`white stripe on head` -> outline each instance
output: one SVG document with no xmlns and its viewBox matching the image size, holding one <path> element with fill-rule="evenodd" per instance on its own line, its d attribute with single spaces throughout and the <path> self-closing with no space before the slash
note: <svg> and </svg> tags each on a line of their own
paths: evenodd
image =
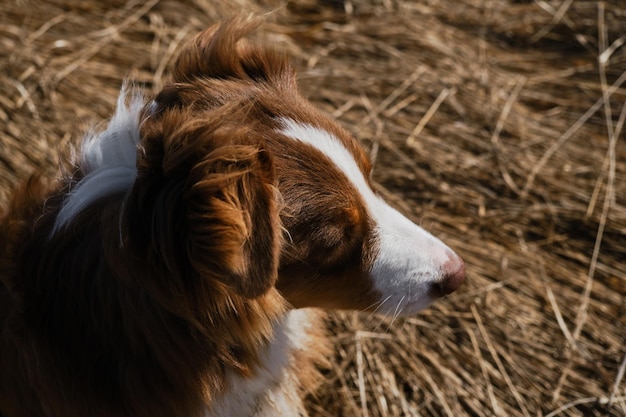
<svg viewBox="0 0 626 417">
<path fill-rule="evenodd" d="M 140 138 L 140 114 L 144 104 L 141 95 L 130 93 L 126 84 L 121 89 L 117 102 L 117 108 L 106 129 L 101 132 L 93 132 L 86 135 L 81 146 L 79 167 L 83 171 L 84 176 L 65 198 L 61 209 L 56 219 L 52 235 L 64 227 L 84 209 L 101 198 L 130 189 L 137 175 L 136 164 L 136 156 L 137 148 Z M 125 101 L 130 95 L 129 104 Z"/>
<path fill-rule="evenodd" d="M 299 123 L 291 119 L 283 118 L 280 133 L 316 148 L 329 159 L 343 173 L 360 194 L 375 225 L 374 234 L 377 240 L 379 250 L 369 271 L 373 279 L 375 289 L 381 293 L 382 304 L 378 311 L 388 314 L 409 313 L 418 311 L 429 305 L 434 299 L 429 293 L 432 285 L 442 279 L 443 265 L 456 255 L 442 242 L 409 220 L 373 192 L 353 156 L 346 148 L 339 139 L 329 132 L 305 123 Z"/>
</svg>

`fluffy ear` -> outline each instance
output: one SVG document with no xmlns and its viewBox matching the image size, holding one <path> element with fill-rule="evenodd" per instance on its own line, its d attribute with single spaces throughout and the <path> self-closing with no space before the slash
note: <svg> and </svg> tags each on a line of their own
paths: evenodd
<svg viewBox="0 0 626 417">
<path fill-rule="evenodd" d="M 188 225 L 187 252 L 191 266 L 201 276 L 213 276 L 217 273 L 223 282 L 245 297 L 256 297 L 266 292 L 276 282 L 280 247 L 280 222 L 276 200 L 276 190 L 273 184 L 273 170 L 269 153 L 255 146 L 247 145 L 229 145 L 213 150 L 190 170 L 184 198 Z"/>
<path fill-rule="evenodd" d="M 179 275 L 184 290 L 199 293 L 198 285 L 209 282 L 214 290 L 225 286 L 243 297 L 254 298 L 266 292 L 276 282 L 281 241 L 281 232 L 277 194 L 271 157 L 261 144 L 261 139 L 247 128 L 221 128 L 218 121 L 209 121 L 164 114 L 158 123 L 147 121 L 144 127 L 143 151 L 138 158 L 138 174 L 133 195 L 133 207 L 129 207 L 137 224 L 130 220 L 131 233 L 144 249 L 153 264 L 160 265 L 172 276 Z M 170 287 L 177 284 L 168 281 Z"/>
<path fill-rule="evenodd" d="M 255 45 L 243 38 L 257 28 L 261 22 L 260 18 L 238 16 L 222 24 L 217 24 L 205 30 L 198 35 L 182 49 L 173 67 L 172 74 L 173 80 L 178 83 L 192 82 L 197 78 L 250 80 L 260 82 L 272 82 L 276 84 L 285 84 L 295 89 L 295 71 L 290 66 L 284 54 L 279 53 L 269 48 Z"/>
</svg>

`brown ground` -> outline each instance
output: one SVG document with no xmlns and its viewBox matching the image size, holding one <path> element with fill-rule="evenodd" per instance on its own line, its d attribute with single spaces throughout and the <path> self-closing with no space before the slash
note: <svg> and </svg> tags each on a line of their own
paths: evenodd
<svg viewBox="0 0 626 417">
<path fill-rule="evenodd" d="M 622 1 L 520 0 L 345 0 L 275 2 L 195 0 L 191 1 L 7 0 L 0 2 L 0 204 L 7 202 L 10 187 L 37 166 L 53 173 L 58 149 L 75 142 L 90 123 L 110 116 L 122 78 L 131 77 L 156 90 L 180 44 L 202 28 L 238 10 L 265 11 L 278 7 L 262 30 L 263 38 L 289 53 L 300 70 L 301 90 L 363 141 L 374 157 L 377 189 L 404 212 L 443 239 L 467 260 L 468 281 L 458 292 L 416 317 L 392 320 L 367 315 L 335 314 L 330 323 L 336 348 L 333 365 L 320 392 L 308 401 L 312 416 L 626 416 L 626 382 L 621 380 L 626 364 L 626 137 L 626 9 Z"/>
</svg>

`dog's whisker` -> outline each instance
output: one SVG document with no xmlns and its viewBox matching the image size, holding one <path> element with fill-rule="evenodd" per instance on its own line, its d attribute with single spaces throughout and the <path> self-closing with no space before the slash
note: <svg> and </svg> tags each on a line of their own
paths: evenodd
<svg viewBox="0 0 626 417">
<path fill-rule="evenodd" d="M 372 314 L 376 314 L 382 307 L 392 296 L 390 295 L 388 296 L 382 300 L 377 301 L 373 303 L 360 311 L 363 312 L 369 312 L 372 307 L 377 306 L 371 312 Z"/>
<path fill-rule="evenodd" d="M 391 327 L 402 312 L 402 304 L 407 296 L 402 296 L 398 302 L 392 315 L 388 330 L 391 330 Z"/>
</svg>

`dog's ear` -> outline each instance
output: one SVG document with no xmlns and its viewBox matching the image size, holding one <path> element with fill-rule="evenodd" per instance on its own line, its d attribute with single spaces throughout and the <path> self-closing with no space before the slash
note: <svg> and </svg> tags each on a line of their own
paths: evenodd
<svg viewBox="0 0 626 417">
<path fill-rule="evenodd" d="M 261 24 L 261 18 L 236 16 L 223 24 L 217 24 L 205 30 L 193 38 L 180 52 L 172 70 L 172 78 L 175 83 L 185 83 L 192 82 L 197 79 L 218 79 L 222 80 L 233 79 L 272 83 L 276 85 L 286 85 L 291 88 L 295 88 L 295 71 L 290 65 L 285 55 L 265 46 L 256 45 L 244 38 Z"/>
<path fill-rule="evenodd" d="M 215 276 L 216 271 L 224 282 L 245 297 L 256 297 L 266 292 L 275 282 L 277 278 L 280 243 L 280 223 L 276 199 L 276 189 L 273 185 L 274 174 L 270 156 L 265 150 L 253 145 L 227 145 L 211 151 L 190 170 L 185 195 L 188 227 L 187 252 L 192 268 L 201 276 Z"/>
<path fill-rule="evenodd" d="M 281 242 L 281 232 L 277 191 L 271 155 L 263 148 L 262 139 L 249 129 L 242 127 L 231 128 L 221 127 L 219 121 L 202 120 L 166 113 L 156 121 L 147 121 L 143 128 L 142 148 L 138 160 L 138 175 L 133 193 L 134 207 L 129 207 L 140 226 L 129 224 L 135 239 L 156 265 L 160 264 L 171 274 L 180 274 L 185 287 L 195 286 L 194 276 L 202 282 L 212 282 L 214 289 L 228 287 L 245 298 L 254 298 L 266 292 L 276 283 Z"/>
<path fill-rule="evenodd" d="M 253 105 L 245 94 L 237 101 L 234 92 L 255 82 L 295 88 L 294 72 L 281 55 L 265 48 L 255 47 L 242 38 L 258 26 L 259 19 L 237 17 L 222 25 L 217 25 L 202 32 L 183 48 L 172 70 L 171 80 L 145 109 L 141 130 L 141 141 L 137 164 L 138 174 L 127 210 L 130 214 L 128 226 L 140 256 L 152 257 L 151 263 L 162 266 L 171 274 L 181 274 L 182 288 L 171 288 L 175 283 L 157 284 L 167 294 L 193 291 L 198 294 L 197 284 L 203 282 L 220 283 L 212 289 L 232 289 L 244 297 L 255 297 L 267 291 L 276 282 L 282 232 L 271 156 L 263 147 L 263 135 L 254 131 Z M 200 281 L 189 281 L 198 276 Z"/>
</svg>

